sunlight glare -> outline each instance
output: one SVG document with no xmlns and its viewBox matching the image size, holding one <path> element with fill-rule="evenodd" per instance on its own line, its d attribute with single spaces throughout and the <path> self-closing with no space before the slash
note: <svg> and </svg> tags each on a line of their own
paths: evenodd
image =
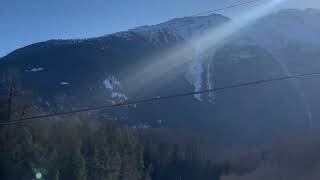
<svg viewBox="0 0 320 180">
<path fill-rule="evenodd" d="M 273 0 L 257 7 L 251 9 L 247 12 L 222 25 L 219 27 L 213 27 L 202 34 L 191 38 L 185 45 L 176 47 L 156 55 L 147 59 L 145 64 L 137 64 L 136 68 L 133 68 L 123 77 L 127 77 L 123 81 L 127 83 L 130 92 L 137 92 L 144 88 L 149 86 L 156 81 L 160 84 L 159 80 L 164 77 L 166 79 L 164 83 L 170 82 L 171 78 L 176 73 L 183 71 L 181 67 L 187 63 L 190 63 L 193 59 L 193 54 L 197 51 L 198 55 L 209 50 L 214 52 L 218 48 L 224 45 L 229 39 L 243 28 L 246 27 L 255 22 L 259 19 L 271 13 L 281 4 L 288 0 Z M 190 52 L 190 47 L 197 50 Z"/>
</svg>

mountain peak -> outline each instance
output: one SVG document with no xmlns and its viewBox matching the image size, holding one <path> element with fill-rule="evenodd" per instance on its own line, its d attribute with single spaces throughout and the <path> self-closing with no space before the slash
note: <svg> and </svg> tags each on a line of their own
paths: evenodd
<svg viewBox="0 0 320 180">
<path fill-rule="evenodd" d="M 209 14 L 211 15 L 203 16 L 193 16 L 173 19 L 166 22 L 154 25 L 138 27 L 130 30 L 146 37 L 149 39 L 154 40 L 158 38 L 153 35 L 159 35 L 159 31 L 161 33 L 165 33 L 176 36 L 180 36 L 177 38 L 181 38 L 185 39 L 201 33 L 209 28 L 218 26 L 230 20 L 229 18 L 219 14 Z"/>
</svg>

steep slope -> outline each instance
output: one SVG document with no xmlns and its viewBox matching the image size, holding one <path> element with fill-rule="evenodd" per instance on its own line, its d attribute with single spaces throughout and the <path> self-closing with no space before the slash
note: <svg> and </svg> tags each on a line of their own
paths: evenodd
<svg viewBox="0 0 320 180">
<path fill-rule="evenodd" d="M 157 25 L 140 27 L 127 31 L 90 39 L 78 40 L 53 40 L 28 46 L 13 52 L 0 60 L 0 69 L 2 73 L 10 69 L 15 69 L 20 72 L 21 81 L 26 88 L 31 89 L 41 97 L 41 103 L 50 108 L 57 104 L 66 104 L 67 108 L 83 107 L 108 103 L 111 104 L 141 97 L 160 96 L 176 93 L 195 91 L 281 76 L 304 71 L 318 70 L 319 46 L 320 41 L 314 38 L 307 37 L 315 34 L 320 26 L 316 20 L 320 15 L 317 10 L 287 10 L 274 14 L 251 26 L 241 32 L 221 48 L 200 53 L 193 44 L 186 44 L 192 37 L 201 35 L 205 31 L 230 21 L 227 17 L 214 14 L 207 16 L 179 18 Z M 307 84 L 303 90 L 297 82 L 287 81 L 270 84 L 235 89 L 200 95 L 158 103 L 134 106 L 128 108 L 118 109 L 112 113 L 108 112 L 102 112 L 107 117 L 117 119 L 132 126 L 151 127 L 161 126 L 175 128 L 194 128 L 208 134 L 216 140 L 229 144 L 243 144 L 243 142 L 263 142 L 270 141 L 274 136 L 292 132 L 303 131 L 310 127 L 310 119 L 319 116 L 311 110 L 317 105 L 311 100 L 320 98 L 313 92 L 320 87 L 310 86 L 310 81 L 303 81 Z M 170 72 L 136 94 L 129 91 L 134 82 L 127 82 L 123 72 L 138 64 L 152 63 L 152 55 L 161 54 L 180 45 L 187 47 L 186 54 L 175 59 L 178 60 L 186 58 L 192 59 L 181 66 L 177 72 Z M 307 61 L 298 61 L 303 56 Z M 304 24 L 295 22 L 300 19 Z M 141 66 L 141 71 L 146 67 Z"/>
</svg>

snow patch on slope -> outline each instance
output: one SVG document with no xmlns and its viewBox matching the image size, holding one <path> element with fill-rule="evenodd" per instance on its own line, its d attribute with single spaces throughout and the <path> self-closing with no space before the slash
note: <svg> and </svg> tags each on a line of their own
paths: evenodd
<svg viewBox="0 0 320 180">
<path fill-rule="evenodd" d="M 127 96 L 119 92 L 112 92 L 111 95 L 112 99 L 113 98 L 119 99 L 128 100 Z"/>
<path fill-rule="evenodd" d="M 60 85 L 65 86 L 70 84 L 71 83 L 65 82 L 60 82 Z"/>
<path fill-rule="evenodd" d="M 37 72 L 42 71 L 45 69 L 41 67 L 35 67 L 33 68 L 29 69 L 31 70 L 26 70 L 26 72 Z"/>
<path fill-rule="evenodd" d="M 193 60 L 189 66 L 186 74 L 186 78 L 189 83 L 193 86 L 195 92 L 200 91 L 202 90 L 203 82 L 203 75 L 204 71 L 203 58 L 199 53 L 197 50 L 193 59 Z M 201 94 L 197 94 L 193 97 L 200 101 L 202 101 Z"/>
<path fill-rule="evenodd" d="M 112 90 L 119 86 L 120 84 L 120 83 L 117 79 L 117 78 L 113 76 L 110 76 L 104 80 L 103 83 L 106 89 Z"/>
<path fill-rule="evenodd" d="M 120 91 L 120 82 L 115 76 L 111 75 L 107 77 L 103 82 L 104 85 L 110 95 L 110 98 L 111 96 L 112 100 L 116 100 L 120 102 L 122 102 L 128 100 L 128 98 L 125 94 Z"/>
<path fill-rule="evenodd" d="M 204 90 L 210 89 L 214 89 L 214 76 L 212 65 L 213 67 L 213 63 L 212 63 L 214 55 L 214 50 L 205 52 L 199 50 L 201 49 L 197 48 L 196 47 L 196 51 L 192 61 L 188 67 L 188 68 L 185 75 L 186 80 L 193 86 L 194 92 L 198 92 Z M 214 93 L 215 92 L 209 92 L 207 95 L 199 94 L 194 95 L 194 98 L 200 101 L 207 100 L 212 103 L 214 103 L 216 97 Z M 206 98 L 203 97 L 208 97 Z"/>
<path fill-rule="evenodd" d="M 210 70 L 211 70 L 211 63 L 207 63 L 207 67 L 206 71 L 207 75 L 207 89 L 211 90 L 214 89 L 214 78 Z M 208 93 L 209 101 L 212 103 L 216 102 L 215 101 L 215 96 L 214 92 L 210 92 Z"/>
</svg>

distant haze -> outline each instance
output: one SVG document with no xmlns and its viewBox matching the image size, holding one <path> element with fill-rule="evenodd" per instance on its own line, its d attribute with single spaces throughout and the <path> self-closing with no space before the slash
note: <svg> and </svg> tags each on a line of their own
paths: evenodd
<svg viewBox="0 0 320 180">
<path fill-rule="evenodd" d="M 93 37 L 129 29 L 137 26 L 155 24 L 165 21 L 172 18 L 187 16 L 232 4 L 240 1 L 234 0 L 186 0 L 182 1 L 178 0 L 173 1 L 171 0 L 138 0 L 67 0 L 57 0 L 53 1 L 33 0 L 26 1 L 16 0 L 1 0 L 0 7 L 0 57 L 1 57 L 16 49 L 33 43 L 50 39 L 64 39 Z M 278 8 L 320 8 L 320 4 L 319 0 L 289 0 L 289 2 Z M 248 10 L 248 6 L 245 7 L 235 8 L 231 10 L 221 11 L 220 13 L 230 17 Z"/>
</svg>

